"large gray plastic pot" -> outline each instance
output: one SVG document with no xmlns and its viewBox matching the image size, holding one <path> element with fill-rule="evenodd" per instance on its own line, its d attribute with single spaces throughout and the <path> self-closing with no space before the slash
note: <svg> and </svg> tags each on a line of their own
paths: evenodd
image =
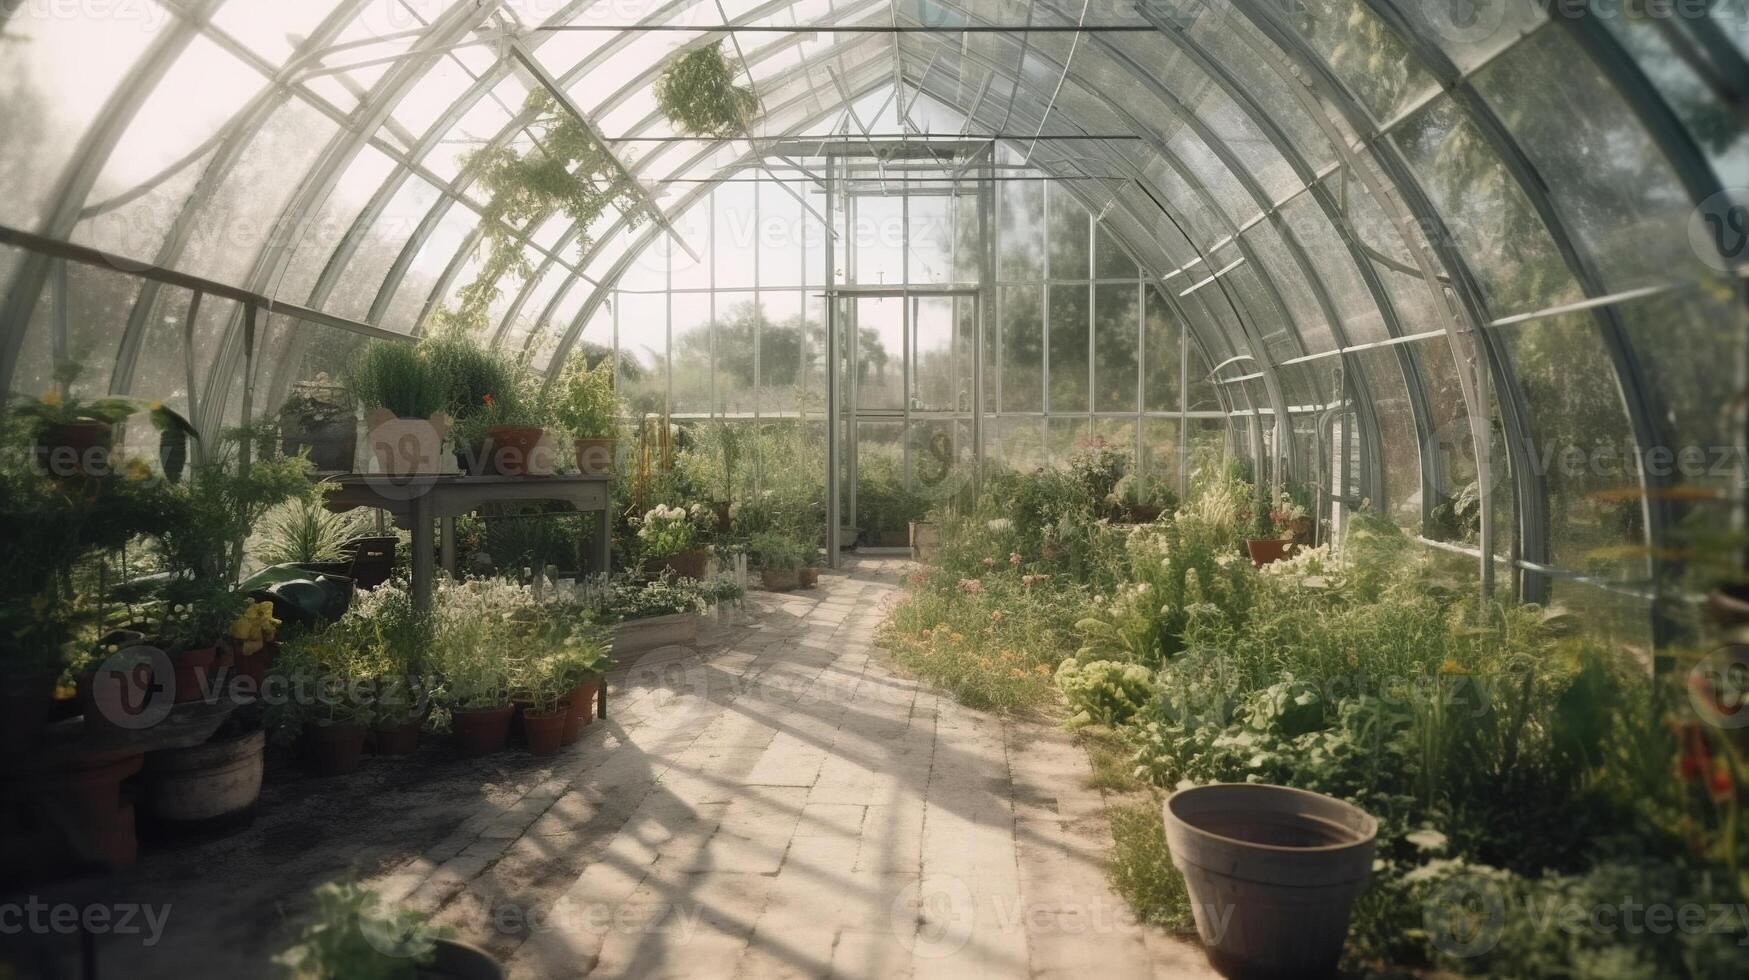
<svg viewBox="0 0 1749 980">
<path fill-rule="evenodd" d="M 1212 966 L 1224 975 L 1239 978 L 1308 978 L 1334 975 L 1344 945 L 1352 903 L 1369 881 L 1378 823 L 1369 814 L 1343 801 L 1307 791 L 1263 784 L 1214 784 L 1177 791 L 1164 804 L 1165 831 L 1173 863 L 1186 878 L 1198 930 Z"/>
</svg>

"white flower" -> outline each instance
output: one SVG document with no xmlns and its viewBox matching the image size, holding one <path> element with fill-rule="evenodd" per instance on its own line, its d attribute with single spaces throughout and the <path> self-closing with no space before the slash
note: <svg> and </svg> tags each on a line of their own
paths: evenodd
<svg viewBox="0 0 1749 980">
<path fill-rule="evenodd" d="M 988 521 L 986 526 L 989 531 L 995 533 L 1004 533 L 1012 530 L 1014 525 L 1012 520 L 1007 518 L 997 518 Z"/>
</svg>

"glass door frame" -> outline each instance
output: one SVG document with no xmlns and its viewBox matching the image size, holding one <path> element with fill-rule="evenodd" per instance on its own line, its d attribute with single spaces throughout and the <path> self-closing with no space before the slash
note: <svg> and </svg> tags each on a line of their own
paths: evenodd
<svg viewBox="0 0 1749 980">
<path fill-rule="evenodd" d="M 912 433 L 915 374 L 916 300 L 926 298 L 965 299 L 972 303 L 971 373 L 972 391 L 970 412 L 973 480 L 981 481 L 984 453 L 984 404 L 985 288 L 972 286 L 868 286 L 840 285 L 823 290 L 828 345 L 827 456 L 827 546 L 830 567 L 840 565 L 843 481 L 848 479 L 850 516 L 856 513 L 858 427 L 862 420 L 900 422 L 906 483 L 913 479 L 910 451 Z M 903 341 L 901 355 L 903 396 L 900 409 L 863 409 L 858 406 L 858 337 L 848 332 L 856 327 L 856 318 L 843 318 L 841 301 L 854 302 L 863 299 L 900 299 Z"/>
</svg>

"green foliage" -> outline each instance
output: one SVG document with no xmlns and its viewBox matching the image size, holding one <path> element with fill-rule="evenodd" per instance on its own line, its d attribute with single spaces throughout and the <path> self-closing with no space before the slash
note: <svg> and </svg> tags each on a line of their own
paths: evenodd
<svg viewBox="0 0 1749 980">
<path fill-rule="evenodd" d="M 477 333 L 487 328 L 491 306 L 502 296 L 503 283 L 524 280 L 531 272 L 518 229 L 535 226 L 555 213 L 564 212 L 578 231 L 575 242 L 580 254 L 586 254 L 592 242 L 586 230 L 610 207 L 619 209 L 633 227 L 644 218 L 644 203 L 588 127 L 557 102 L 546 89 L 535 87 L 528 96 L 522 111 L 535 145 L 524 155 L 513 147 L 494 145 L 475 151 L 464 160 L 464 169 L 474 169 L 488 198 L 481 223 L 483 248 L 488 251 L 474 279 L 457 290 L 458 305 L 434 315 L 433 333 Z"/>
<path fill-rule="evenodd" d="M 27 422 L 29 436 L 34 439 L 47 426 L 86 422 L 96 422 L 113 425 L 124 421 L 142 409 L 141 403 L 129 398 L 109 397 L 88 401 L 77 398 L 72 387 L 83 372 L 83 363 L 69 361 L 58 366 L 53 373 L 54 384 L 37 399 L 18 394 L 12 396 L 10 411 Z"/>
<path fill-rule="evenodd" d="M 685 613 L 703 612 L 712 604 L 740 598 L 741 590 L 732 582 L 725 579 L 707 582 L 677 577 L 669 572 L 648 580 L 619 576 L 592 584 L 583 599 L 597 622 L 613 623 Z"/>
<path fill-rule="evenodd" d="M 265 514 L 257 530 L 254 556 L 265 565 L 337 562 L 346 559 L 345 545 L 367 531 L 368 519 L 359 511 L 336 513 L 327 509 L 326 500 L 337 488 L 336 484 L 325 481 L 310 486 L 306 492 L 276 506 Z"/>
<path fill-rule="evenodd" d="M 758 108 L 757 97 L 751 89 L 734 84 L 736 72 L 724 54 L 721 40 L 688 53 L 675 60 L 656 82 L 653 92 L 658 106 L 679 131 L 691 135 L 726 139 L 747 132 L 751 117 Z"/>
<path fill-rule="evenodd" d="M 701 509 L 691 510 L 676 506 L 658 505 L 643 516 L 638 534 L 643 556 L 647 560 L 665 559 L 689 551 L 698 543 L 701 532 L 700 525 L 706 516 Z"/>
<path fill-rule="evenodd" d="M 1079 483 L 1084 494 L 1093 501 L 1103 501 L 1110 496 L 1131 465 L 1131 451 L 1097 436 L 1095 438 L 1079 442 L 1068 460 L 1069 474 Z"/>
<path fill-rule="evenodd" d="M 591 368 L 585 355 L 579 354 L 571 358 L 560 381 L 555 406 L 555 418 L 576 438 L 589 439 L 616 437 L 626 408 L 614 388 L 612 360 L 603 360 Z"/>
<path fill-rule="evenodd" d="M 427 418 L 446 406 L 451 381 L 439 366 L 428 359 L 418 347 L 404 342 L 376 341 L 363 348 L 349 367 L 347 382 L 356 398 L 368 408 L 383 408 L 402 418 Z"/>
<path fill-rule="evenodd" d="M 1107 661 L 1090 661 L 1084 664 L 1071 657 L 1058 666 L 1054 676 L 1071 712 L 1066 724 L 1071 728 L 1090 725 L 1115 726 L 1125 723 L 1144 708 L 1152 693 L 1154 682 L 1154 672 L 1138 664 Z"/>
<path fill-rule="evenodd" d="M 773 531 L 766 531 L 753 536 L 748 543 L 749 550 L 757 557 L 761 568 L 777 572 L 789 572 L 800 568 L 808 563 L 810 548 L 805 548 L 800 542 L 785 534 Z"/>
<path fill-rule="evenodd" d="M 303 929 L 297 944 L 273 959 L 288 980 L 411 980 L 432 961 L 434 940 L 445 937 L 448 932 L 426 927 L 421 917 L 407 910 L 382 911 L 378 895 L 357 883 L 338 884 L 330 882 L 316 888 L 317 914 Z"/>
<path fill-rule="evenodd" d="M 1165 834 L 1162 812 L 1157 802 L 1114 807 L 1107 812 L 1115 848 L 1107 864 L 1107 874 L 1114 888 L 1129 904 L 1140 921 L 1157 924 L 1181 933 L 1194 933 L 1195 925 L 1188 893 L 1183 879 L 1172 865 Z"/>
</svg>

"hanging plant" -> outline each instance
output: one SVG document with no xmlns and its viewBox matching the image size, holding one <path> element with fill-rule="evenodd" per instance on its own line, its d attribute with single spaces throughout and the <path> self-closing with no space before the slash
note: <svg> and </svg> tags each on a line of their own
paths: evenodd
<svg viewBox="0 0 1749 980">
<path fill-rule="evenodd" d="M 527 127 L 535 145 L 526 154 L 507 146 L 489 146 L 471 154 L 465 164 L 479 168 L 478 185 L 490 196 L 483 217 L 482 245 L 486 256 L 473 280 L 456 291 L 457 304 L 435 313 L 432 333 L 481 331 L 487 326 L 490 305 L 502 295 L 504 281 L 521 282 L 532 272 L 515 229 L 531 229 L 561 210 L 578 225 L 577 249 L 585 254 L 591 242 L 586 229 L 610 207 L 619 207 L 634 228 L 642 219 L 642 202 L 616 166 L 608 149 L 545 89 L 535 89 L 525 102 L 524 112 L 534 117 Z"/>
<path fill-rule="evenodd" d="M 653 88 L 658 106 L 678 130 L 689 135 L 728 138 L 746 132 L 749 120 L 757 107 L 757 99 L 752 89 L 734 84 L 736 72 L 730 65 L 719 42 L 683 55 L 669 66 Z"/>
</svg>

